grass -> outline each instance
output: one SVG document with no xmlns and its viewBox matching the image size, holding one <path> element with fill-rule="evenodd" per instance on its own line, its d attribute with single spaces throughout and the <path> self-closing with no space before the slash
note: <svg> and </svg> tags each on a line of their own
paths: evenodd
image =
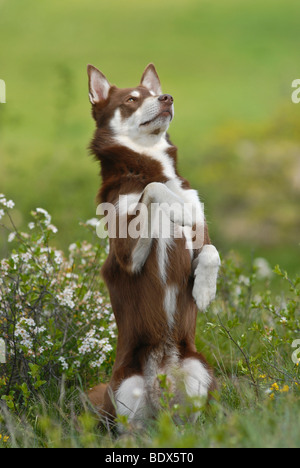
<svg viewBox="0 0 300 468">
<path fill-rule="evenodd" d="M 164 408 L 156 422 L 146 422 L 138 433 L 129 427 L 126 435 L 118 439 L 97 429 L 98 419 L 86 400 L 84 390 L 98 377 L 64 376 L 55 358 L 52 365 L 61 372 L 55 378 L 28 395 L 28 387 L 15 388 L 14 394 L 2 401 L 0 413 L 0 447 L 300 447 L 299 368 L 291 361 L 291 343 L 299 336 L 299 295 L 289 281 L 299 272 L 299 107 L 291 103 L 291 82 L 298 77 L 298 36 L 300 4 L 292 0 L 245 0 L 241 3 L 237 0 L 166 0 L 162 2 L 74 0 L 44 2 L 0 0 L 0 79 L 6 80 L 7 104 L 0 104 L 0 192 L 15 201 L 14 220 L 18 230 L 26 230 L 30 211 L 36 207 L 43 207 L 51 213 L 58 230 L 54 245 L 65 250 L 74 239 L 86 239 L 79 222 L 95 217 L 95 198 L 99 185 L 98 168 L 88 155 L 87 147 L 94 129 L 88 100 L 86 65 L 92 63 L 103 71 L 111 82 L 121 86 L 137 85 L 147 63 L 155 62 L 165 91 L 174 95 L 176 116 L 170 131 L 172 139 L 179 149 L 179 165 L 182 175 L 190 180 L 204 201 L 212 238 L 221 252 L 226 266 L 220 279 L 218 300 L 206 315 L 198 316 L 197 345 L 207 356 L 217 375 L 220 387 L 209 412 L 204 412 L 197 424 L 176 425 L 173 421 L 174 408 Z M 273 267 L 279 263 L 283 270 L 288 270 L 288 281 L 279 274 L 264 282 L 253 277 L 253 260 L 257 257 L 265 257 Z M 44 286 L 38 278 L 21 278 L 27 293 L 36 299 L 35 285 L 44 301 Z M 0 257 L 10 257 L 11 248 L 5 231 L 0 232 Z M 102 375 L 110 373 L 111 363 L 105 362 Z M 232 248 L 235 252 L 233 262 L 226 259 Z M 0 378 L 1 395 L 7 397 L 3 383 Z M 21 299 L 18 295 L 9 302 L 15 305 Z M 93 371 L 86 365 L 86 375 Z"/>
<path fill-rule="evenodd" d="M 99 283 L 99 269 L 106 256 L 105 245 L 99 246 L 86 242 L 74 243 L 68 256 L 49 246 L 50 236 L 56 235 L 48 213 L 36 212 L 33 216 L 35 227 L 28 233 L 15 232 L 13 253 L 9 259 L 0 263 L 1 281 L 0 337 L 5 338 L 7 362 L 0 365 L 0 447 L 64 448 L 68 447 L 137 448 L 266 447 L 298 447 L 300 443 L 299 429 L 300 403 L 299 351 L 293 346 L 298 344 L 300 277 L 294 278 L 277 266 L 272 271 L 268 265 L 244 264 L 235 254 L 223 259 L 218 284 L 218 296 L 207 312 L 198 315 L 196 338 L 197 349 L 203 353 L 214 370 L 218 381 L 218 387 L 208 407 L 201 402 L 192 400 L 176 405 L 172 404 L 172 389 L 161 375 L 161 410 L 155 420 L 142 420 L 137 427 L 131 424 L 126 417 L 118 417 L 125 430 L 122 436 L 99 428 L 99 416 L 88 402 L 86 391 L 92 385 L 109 380 L 115 353 L 115 326 L 106 289 Z M 201 408 L 200 418 L 192 424 L 190 416 L 199 411 L 199 403 Z M 270 290 L 275 274 L 278 278 L 278 286 L 274 293 Z M 11 208 L 5 208 L 9 217 Z"/>
<path fill-rule="evenodd" d="M 299 400 L 285 395 L 280 401 L 260 403 L 249 407 L 249 401 L 246 406 L 238 409 L 227 407 L 224 413 L 224 407 L 216 403 L 213 409 L 213 414 L 207 415 L 198 423 L 176 426 L 168 413 L 161 413 L 160 417 L 156 423 L 149 423 L 139 433 L 131 432 L 118 438 L 110 434 L 106 434 L 97 428 L 98 418 L 88 409 L 88 405 L 79 400 L 77 407 L 82 411 L 80 415 L 75 415 L 74 402 L 73 396 L 73 406 L 67 402 L 64 408 L 58 407 L 54 408 L 45 402 L 38 401 L 35 406 L 36 418 L 31 424 L 22 424 L 10 415 L 5 415 L 9 427 L 13 428 L 7 442 L 2 442 L 2 446 L 11 446 L 15 448 L 117 448 L 173 448 L 177 449 L 184 448 L 299 448 L 299 417 L 300 411 Z"/>
</svg>

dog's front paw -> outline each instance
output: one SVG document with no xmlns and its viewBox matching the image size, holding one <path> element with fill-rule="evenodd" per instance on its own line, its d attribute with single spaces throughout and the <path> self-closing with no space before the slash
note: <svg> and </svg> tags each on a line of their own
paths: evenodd
<svg viewBox="0 0 300 468">
<path fill-rule="evenodd" d="M 186 207 L 184 203 L 181 204 L 177 203 L 172 206 L 171 205 L 170 214 L 170 218 L 173 223 L 177 225 L 184 226 L 193 227 L 193 220 L 190 212 Z"/>
<path fill-rule="evenodd" d="M 192 290 L 193 297 L 200 311 L 205 311 L 211 302 L 215 299 L 216 293 L 218 272 L 220 265 L 220 259 L 217 249 L 212 245 L 205 245 L 198 257 L 198 263 L 195 270 L 195 275 L 193 291 Z"/>
<path fill-rule="evenodd" d="M 205 311 L 213 300 L 215 299 L 216 295 L 216 286 L 207 285 L 200 281 L 195 281 L 194 286 L 192 294 L 195 301 L 199 310 L 201 311 Z"/>
</svg>

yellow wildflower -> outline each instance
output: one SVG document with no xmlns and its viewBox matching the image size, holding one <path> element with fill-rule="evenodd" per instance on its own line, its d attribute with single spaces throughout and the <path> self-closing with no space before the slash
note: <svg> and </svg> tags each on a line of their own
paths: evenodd
<svg viewBox="0 0 300 468">
<path fill-rule="evenodd" d="M 290 389 L 288 385 L 285 385 L 280 391 L 283 393 L 285 393 L 289 392 Z"/>
<path fill-rule="evenodd" d="M 274 383 L 271 387 L 272 390 L 278 391 L 279 389 L 279 387 L 277 383 Z"/>
</svg>

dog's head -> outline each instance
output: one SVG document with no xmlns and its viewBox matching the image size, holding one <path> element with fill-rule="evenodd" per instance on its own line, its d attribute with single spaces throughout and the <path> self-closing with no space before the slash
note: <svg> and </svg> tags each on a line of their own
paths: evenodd
<svg viewBox="0 0 300 468">
<path fill-rule="evenodd" d="M 121 89 L 111 85 L 103 74 L 96 68 L 88 64 L 89 88 L 89 95 L 93 108 L 93 116 L 99 129 L 104 129 L 109 132 L 112 138 L 119 142 L 130 142 L 142 145 L 151 145 L 165 134 L 174 116 L 173 96 L 162 93 L 159 77 L 153 64 L 149 64 L 146 68 L 144 72 L 139 86 L 132 88 Z"/>
</svg>

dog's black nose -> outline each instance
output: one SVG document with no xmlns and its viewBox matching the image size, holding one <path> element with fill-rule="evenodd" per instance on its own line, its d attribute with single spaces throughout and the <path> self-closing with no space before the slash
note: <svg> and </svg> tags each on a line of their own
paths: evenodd
<svg viewBox="0 0 300 468">
<path fill-rule="evenodd" d="M 167 104 L 173 104 L 174 100 L 172 96 L 168 94 L 164 94 L 164 95 L 159 96 L 158 100 L 161 102 L 163 102 Z"/>
</svg>

